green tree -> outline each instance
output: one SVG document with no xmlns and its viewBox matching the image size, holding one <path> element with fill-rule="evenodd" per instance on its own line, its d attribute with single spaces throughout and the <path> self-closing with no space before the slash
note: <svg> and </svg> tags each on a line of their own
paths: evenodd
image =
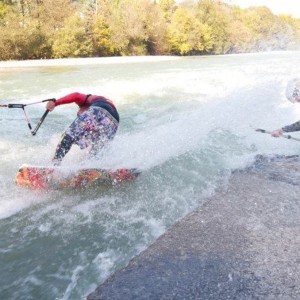
<svg viewBox="0 0 300 300">
<path fill-rule="evenodd" d="M 114 9 L 112 16 L 114 18 L 110 18 L 110 26 L 112 30 L 112 40 L 121 55 L 143 55 L 147 53 L 146 44 L 147 37 L 147 33 L 144 26 L 143 19 L 142 2 L 145 2 L 142 0 L 134 0 L 130 1 L 126 0 L 120 0 L 118 7 Z"/>
<path fill-rule="evenodd" d="M 99 56 L 110 56 L 117 55 L 118 53 L 118 48 L 116 44 L 112 42 L 112 32 L 109 25 L 106 21 L 102 16 L 98 15 L 96 19 L 96 22 L 94 26 L 93 33 L 94 44 L 96 53 Z"/>
<path fill-rule="evenodd" d="M 245 19 L 244 14 L 245 16 L 245 11 L 238 7 L 233 7 L 230 12 L 229 23 L 229 32 L 230 48 L 229 52 L 234 53 L 248 52 L 252 50 L 253 48 L 253 41 L 252 32 L 251 30 L 244 21 Z"/>
<path fill-rule="evenodd" d="M 209 38 L 207 42 L 212 53 L 217 54 L 221 54 L 226 53 L 230 50 L 229 30 L 227 14 L 225 13 L 224 6 L 219 1 L 207 0 L 203 0 L 198 2 L 196 11 L 196 15 L 199 21 L 204 24 L 210 28 L 210 34 Z"/>
<path fill-rule="evenodd" d="M 95 38 L 97 42 L 97 46 L 104 46 L 105 52 L 111 52 L 116 55 L 144 55 L 150 53 L 160 53 L 164 47 L 163 43 L 165 36 L 165 24 L 163 20 L 162 13 L 152 1 L 146 0 L 119 0 L 109 4 L 106 3 L 104 11 L 105 15 L 101 15 L 100 22 L 98 21 L 96 28 L 96 34 Z"/>
<path fill-rule="evenodd" d="M 2 23 L 6 15 L 9 11 L 10 7 L 11 6 L 2 2 L 0 2 L 0 24 Z"/>
<path fill-rule="evenodd" d="M 296 19 L 286 15 L 282 15 L 277 18 L 277 25 L 280 29 L 280 31 L 276 37 L 281 49 L 297 49 L 299 48 L 300 40 L 300 19 Z"/>
<path fill-rule="evenodd" d="M 252 47 L 257 50 L 264 50 L 266 47 L 266 43 L 271 39 L 274 32 L 274 26 L 273 28 L 274 20 L 274 16 L 268 8 L 264 7 L 251 7 L 245 11 L 243 22 L 251 31 L 251 37 L 253 45 Z"/>
<path fill-rule="evenodd" d="M 51 53 L 51 48 L 48 43 L 46 35 L 39 29 L 36 20 L 32 19 L 27 16 L 21 16 L 19 11 L 14 7 L 7 12 L 4 18 L 1 26 L 0 35 L 0 59 L 4 60 L 11 59 L 27 59 L 44 58 L 49 57 L 50 51 Z M 22 19 L 22 22 L 19 20 Z"/>
<path fill-rule="evenodd" d="M 73 12 L 72 7 L 73 7 L 68 0 L 47 0 L 39 1 L 28 0 L 26 1 L 15 1 L 3 18 L 0 30 L 0 39 L 1 59 L 17 59 L 50 58 L 52 51 L 52 38 L 54 33 L 62 27 L 64 17 L 69 15 Z"/>
<path fill-rule="evenodd" d="M 163 11 L 164 17 L 167 21 L 171 21 L 171 18 L 177 7 L 176 2 L 175 0 L 160 0 L 159 2 L 159 6 L 162 11 Z"/>
<path fill-rule="evenodd" d="M 85 21 L 78 16 L 72 16 L 65 20 L 65 27 L 57 32 L 56 36 L 54 37 L 53 50 L 53 57 L 57 58 L 72 57 L 87 57 L 93 55 L 93 46 L 92 42 L 88 37 L 86 31 Z"/>
<path fill-rule="evenodd" d="M 199 22 L 199 20 L 194 17 L 191 11 L 183 8 L 179 8 L 173 15 L 171 20 L 171 24 L 169 30 L 169 42 L 171 46 L 171 53 L 183 55 L 198 52 L 199 53 L 209 50 L 206 40 L 209 40 L 210 30 L 208 26 Z"/>
</svg>

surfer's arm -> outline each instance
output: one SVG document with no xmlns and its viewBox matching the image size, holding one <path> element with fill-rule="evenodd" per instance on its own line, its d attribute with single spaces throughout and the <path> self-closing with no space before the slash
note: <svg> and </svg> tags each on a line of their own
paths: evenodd
<svg viewBox="0 0 300 300">
<path fill-rule="evenodd" d="M 57 146 L 55 154 L 53 160 L 53 164 L 56 165 L 60 165 L 61 162 L 64 157 L 69 151 L 71 149 L 72 145 L 74 142 L 72 138 L 68 134 L 64 134 L 61 140 Z"/>
<path fill-rule="evenodd" d="M 46 108 L 50 111 L 51 111 L 57 106 L 66 104 L 75 103 L 79 106 L 80 106 L 85 102 L 86 98 L 87 95 L 76 92 L 67 95 L 63 97 L 58 99 L 54 102 L 55 101 L 49 101 L 46 106 Z"/>
<path fill-rule="evenodd" d="M 291 132 L 300 131 L 300 121 L 298 121 L 290 125 L 285 126 L 281 128 L 277 129 L 273 131 L 272 131 L 271 135 L 274 137 L 278 137 L 282 136 L 284 132 Z"/>
<path fill-rule="evenodd" d="M 283 132 L 291 132 L 300 131 L 300 121 L 298 121 L 294 123 L 293 124 L 282 127 Z"/>
</svg>

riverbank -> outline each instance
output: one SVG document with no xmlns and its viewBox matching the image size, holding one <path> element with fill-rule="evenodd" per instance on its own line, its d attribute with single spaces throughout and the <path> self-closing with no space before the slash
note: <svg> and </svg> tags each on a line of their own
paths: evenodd
<svg viewBox="0 0 300 300">
<path fill-rule="evenodd" d="M 219 192 L 200 207 L 177 223 L 146 250 L 130 261 L 127 267 L 115 273 L 86 298 L 90 300 L 107 299 L 245 299 L 300 299 L 300 199 L 300 157 L 280 157 L 273 159 L 258 157 L 255 164 L 247 170 L 233 172 L 227 189 Z"/>
<path fill-rule="evenodd" d="M 56 59 L 34 60 L 18 60 L 4 61 L 0 61 L 0 68 L 25 68 L 40 67 L 63 66 L 86 65 L 107 64 L 133 63 L 155 62 L 175 60 L 181 59 L 181 57 L 175 56 L 128 56 L 124 57 L 120 56 L 118 57 L 102 57 L 80 58 L 66 58 Z"/>
</svg>

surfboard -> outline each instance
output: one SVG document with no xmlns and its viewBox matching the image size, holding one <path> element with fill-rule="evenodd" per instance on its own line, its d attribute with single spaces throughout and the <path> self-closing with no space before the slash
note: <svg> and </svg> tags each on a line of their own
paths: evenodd
<svg viewBox="0 0 300 300">
<path fill-rule="evenodd" d="M 141 172 L 137 169 L 125 169 L 127 168 L 113 170 L 109 169 L 88 168 L 84 169 L 71 170 L 67 168 L 59 167 L 47 167 L 24 165 L 20 167 L 20 168 L 16 176 L 16 185 L 29 188 L 33 190 L 61 189 L 84 188 L 103 186 L 112 186 L 131 181 L 135 179 Z"/>
</svg>

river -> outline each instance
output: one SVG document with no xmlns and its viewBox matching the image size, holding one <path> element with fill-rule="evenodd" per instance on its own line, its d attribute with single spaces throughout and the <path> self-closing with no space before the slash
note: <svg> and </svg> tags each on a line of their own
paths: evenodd
<svg viewBox="0 0 300 300">
<path fill-rule="evenodd" d="M 0 108 L 0 268 L 0 299 L 50 299 L 83 299 L 111 274 L 128 263 L 130 259 L 150 245 L 174 223 L 199 206 L 221 186 L 226 185 L 232 170 L 244 168 L 252 163 L 257 154 L 270 155 L 293 155 L 299 152 L 299 142 L 272 138 L 266 134 L 254 132 L 256 127 L 272 130 L 300 119 L 300 108 L 285 100 L 284 91 L 287 80 L 299 76 L 300 62 L 300 52 L 272 52 L 219 56 L 183 57 L 145 57 L 82 59 L 22 62 L 0 62 L 0 104 L 15 103 L 28 104 L 50 98 L 58 98 L 74 91 L 102 95 L 114 101 L 119 111 L 121 121 L 116 137 L 110 147 L 95 161 L 84 161 L 84 152 L 74 146 L 65 158 L 63 165 L 108 168 L 133 167 L 143 171 L 135 181 L 120 186 L 82 190 L 51 190 L 47 192 L 32 191 L 15 185 L 14 178 L 21 164 L 49 165 L 62 132 L 72 121 L 77 113 L 76 105 L 59 106 L 49 114 L 35 136 L 30 134 L 22 108 Z M 45 109 L 45 103 L 24 107 L 33 127 L 37 124 Z"/>
</svg>

